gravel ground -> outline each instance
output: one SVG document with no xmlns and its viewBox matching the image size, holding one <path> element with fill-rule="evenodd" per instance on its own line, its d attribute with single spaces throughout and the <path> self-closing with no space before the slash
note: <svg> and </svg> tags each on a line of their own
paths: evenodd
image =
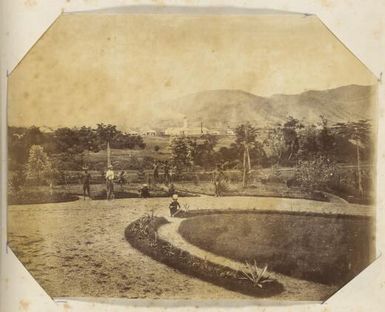
<svg viewBox="0 0 385 312">
<path fill-rule="evenodd" d="M 10 206 L 8 213 L 8 242 L 13 251 L 33 276 L 51 297 L 103 297 L 185 299 L 232 299 L 251 298 L 184 275 L 143 255 L 128 244 L 124 237 L 124 230 L 129 223 L 154 209 L 156 215 L 168 215 L 169 198 L 151 198 L 149 199 L 124 199 L 111 201 L 81 200 L 74 202 L 50 204 Z M 182 207 L 187 204 L 193 209 L 224 209 L 228 208 L 247 209 L 274 209 L 314 211 L 333 213 L 372 214 L 370 207 L 354 205 L 341 205 L 303 200 L 268 198 L 229 197 L 224 198 L 204 197 L 180 198 Z"/>
</svg>

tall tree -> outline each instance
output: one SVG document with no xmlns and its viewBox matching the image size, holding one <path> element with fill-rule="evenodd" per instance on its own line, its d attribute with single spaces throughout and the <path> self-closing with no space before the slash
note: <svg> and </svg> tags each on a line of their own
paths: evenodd
<svg viewBox="0 0 385 312">
<path fill-rule="evenodd" d="M 236 137 L 235 142 L 239 149 L 242 156 L 243 180 L 242 178 L 244 188 L 247 184 L 248 176 L 251 170 L 251 166 L 250 149 L 254 148 L 256 143 L 257 129 L 248 123 L 239 126 L 235 129 Z"/>
<path fill-rule="evenodd" d="M 336 145 L 335 138 L 329 126 L 328 120 L 322 115 L 321 114 L 319 125 L 321 129 L 320 130 L 317 137 L 317 141 L 320 153 L 320 154 L 329 157 L 333 157 L 334 159 L 334 152 L 333 154 Z"/>
<path fill-rule="evenodd" d="M 105 144 L 107 152 L 107 166 L 110 166 L 111 164 L 110 144 L 112 140 L 119 132 L 116 128 L 116 126 L 110 124 L 106 125 L 102 123 L 101 124 L 97 124 L 97 127 L 96 132 L 101 141 L 101 145 L 103 146 Z"/>
<path fill-rule="evenodd" d="M 279 166 L 279 165 L 286 150 L 286 145 L 284 135 L 281 127 L 279 126 L 278 126 L 268 131 L 267 137 L 263 142 L 267 152 L 268 156 L 274 164 L 274 165 Z"/>
<path fill-rule="evenodd" d="M 8 127 L 8 150 L 9 164 L 10 168 L 15 169 L 21 170 L 21 167 L 25 165 L 25 164 L 28 159 L 28 154 L 29 150 L 32 145 L 42 145 L 46 140 L 45 136 L 38 127 L 33 126 L 28 128 L 20 127 Z"/>
<path fill-rule="evenodd" d="M 53 167 L 51 162 L 48 156 L 45 152 L 42 146 L 38 145 L 32 145 L 30 149 L 29 154 L 28 161 L 26 167 L 27 178 L 33 181 L 38 184 L 45 182 L 50 182 L 52 178 L 53 172 Z"/>
<path fill-rule="evenodd" d="M 307 125 L 300 134 L 299 137 L 299 150 L 298 152 L 299 160 L 307 160 L 316 158 L 316 157 L 319 153 L 319 147 L 317 138 L 318 134 L 317 130 L 315 125 Z"/>
<path fill-rule="evenodd" d="M 119 132 L 116 127 L 115 125 L 108 124 L 106 125 L 102 123 L 98 124 L 97 125 L 96 132 L 101 141 L 102 144 L 107 144 L 107 142 L 110 142 L 110 144 L 112 140 Z"/>
<path fill-rule="evenodd" d="M 176 166 L 178 171 L 182 170 L 182 169 L 187 167 L 190 166 L 190 159 L 188 141 L 186 137 L 177 137 L 172 140 L 170 145 L 171 151 L 171 156 L 173 164 Z"/>
<path fill-rule="evenodd" d="M 283 126 L 282 131 L 285 143 L 287 156 L 286 157 L 287 160 L 290 160 L 295 157 L 295 156 L 299 149 L 298 132 L 298 130 L 304 127 L 300 122 L 299 120 L 294 118 L 290 115 Z"/>
<path fill-rule="evenodd" d="M 337 133 L 346 138 L 348 138 L 351 143 L 355 145 L 356 154 L 357 176 L 357 180 L 358 190 L 361 197 L 364 197 L 364 192 L 362 184 L 361 156 L 362 152 L 366 149 L 370 149 L 371 141 L 370 143 L 371 133 L 371 128 L 370 124 L 368 120 L 361 120 L 357 122 L 350 122 L 346 124 L 338 124 L 336 127 Z"/>
</svg>

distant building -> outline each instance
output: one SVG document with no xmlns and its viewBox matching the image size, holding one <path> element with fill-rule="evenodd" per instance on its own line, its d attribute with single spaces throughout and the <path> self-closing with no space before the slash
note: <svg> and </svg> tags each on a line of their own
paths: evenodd
<svg viewBox="0 0 385 312">
<path fill-rule="evenodd" d="M 204 134 L 208 134 L 211 132 L 206 128 L 202 127 L 189 127 L 187 128 L 182 127 L 178 128 L 169 128 L 165 129 L 165 135 L 174 136 L 184 136 L 182 135 L 189 136 L 198 136 Z"/>
<path fill-rule="evenodd" d="M 155 130 L 151 129 L 145 129 L 147 130 L 142 130 L 141 133 L 141 135 L 146 136 L 156 136 L 157 134 L 157 132 Z"/>
<path fill-rule="evenodd" d="M 226 130 L 226 135 L 232 136 L 236 135 L 235 134 L 234 130 L 233 130 L 229 128 L 227 129 Z"/>
<path fill-rule="evenodd" d="M 46 126 L 40 126 L 39 129 L 42 133 L 51 133 L 55 131 L 50 127 Z"/>
<path fill-rule="evenodd" d="M 127 134 L 131 136 L 136 136 L 140 134 L 137 132 L 137 131 L 129 129 L 129 130 L 126 131 L 126 135 Z"/>
<path fill-rule="evenodd" d="M 214 135 L 219 135 L 222 133 L 218 130 L 209 130 L 209 134 Z"/>
<path fill-rule="evenodd" d="M 183 127 L 179 127 L 169 128 L 165 129 L 165 135 L 172 136 L 199 136 L 205 134 L 209 134 L 211 133 L 209 129 L 205 127 L 201 126 L 202 127 L 190 127 L 189 128 L 187 119 L 185 116 L 183 124 Z"/>
</svg>

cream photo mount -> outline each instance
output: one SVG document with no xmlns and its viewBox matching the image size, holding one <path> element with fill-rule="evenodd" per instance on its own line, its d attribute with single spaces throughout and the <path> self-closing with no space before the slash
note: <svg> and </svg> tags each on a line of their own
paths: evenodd
<svg viewBox="0 0 385 312">
<path fill-rule="evenodd" d="M 370 270 L 370 267 L 369 267 L 358 275 L 355 279 L 360 278 L 358 277 L 362 278 L 362 276 L 360 275 L 366 274 L 366 271 Z M 383 214 L 381 211 L 379 214 L 378 208 L 378 204 L 377 207 L 377 221 Z M 383 90 L 382 83 L 380 78 L 378 78 L 379 80 L 379 90 Z M 343 294 L 343 290 L 339 290 L 334 296 L 339 296 L 342 291 Z M 330 301 L 332 301 L 335 299 L 332 297 L 328 299 L 328 300 L 326 303 Z M 380 250 L 377 250 L 377 254 L 379 256 L 381 255 Z M 381 174 L 381 173 L 379 170 L 377 176 L 380 176 Z M 378 229 L 377 228 L 377 233 L 380 229 L 382 232 L 383 228 L 382 228 Z M 60 13 L 63 14 L 72 14 L 69 12 L 67 13 Z M 101 12 L 98 12 L 98 14 L 102 14 L 102 10 Z M 377 263 L 373 263 L 371 266 L 376 264 Z M 82 12 L 78 14 L 82 14 L 84 12 Z M 378 249 L 378 243 L 377 245 L 377 249 Z M 152 303 L 153 304 L 154 304 L 153 300 Z M 325 27 L 327 27 L 326 24 Z M 45 30 L 44 34 L 46 32 Z M 379 235 L 376 236 L 379 237 Z M 355 280 L 351 281 L 354 282 L 354 281 Z M 380 107 L 380 102 L 379 105 Z M 346 287 L 349 285 L 345 286 Z"/>
</svg>

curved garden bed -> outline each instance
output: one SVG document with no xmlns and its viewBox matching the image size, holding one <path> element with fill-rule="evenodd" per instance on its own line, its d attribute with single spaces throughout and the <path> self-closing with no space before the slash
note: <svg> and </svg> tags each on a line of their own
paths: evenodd
<svg viewBox="0 0 385 312">
<path fill-rule="evenodd" d="M 189 217 L 182 221 L 178 231 L 186 241 L 206 251 L 241 262 L 249 262 L 256 261 L 259 266 L 269 265 L 272 270 L 290 276 L 330 285 L 343 285 L 365 268 L 374 258 L 374 227 L 373 218 L 347 215 L 329 215 L 310 213 L 271 211 L 227 211 L 200 210 L 184 212 L 180 217 Z"/>
<path fill-rule="evenodd" d="M 176 269 L 181 272 L 230 290 L 257 297 L 269 297 L 281 293 L 284 289 L 282 285 L 278 281 L 274 280 L 264 284 L 260 287 L 248 280 L 242 272 L 234 270 L 225 266 L 219 265 L 192 255 L 187 251 L 179 249 L 168 242 L 158 238 L 157 233 L 157 229 L 162 225 L 169 222 L 163 217 L 145 216 L 128 225 L 125 231 L 125 237 L 132 246 L 148 256 L 156 260 Z"/>
</svg>

